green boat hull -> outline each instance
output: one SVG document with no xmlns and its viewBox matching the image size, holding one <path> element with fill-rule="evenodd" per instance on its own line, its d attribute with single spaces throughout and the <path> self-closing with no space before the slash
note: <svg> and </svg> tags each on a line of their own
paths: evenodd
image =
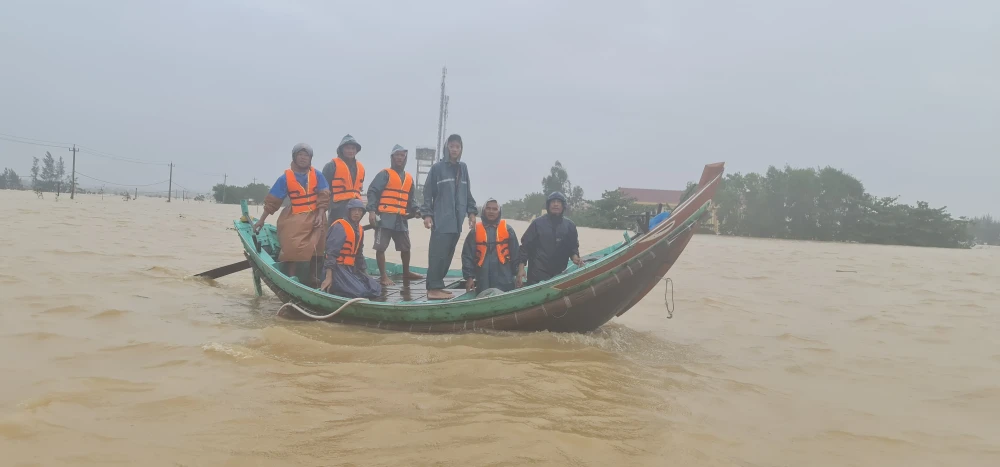
<svg viewBox="0 0 1000 467">
<path fill-rule="evenodd" d="M 267 224 L 256 236 L 244 202 L 242 218 L 233 221 L 252 269 L 257 293 L 261 295 L 264 284 L 283 302 L 283 316 L 316 319 L 387 330 L 430 333 L 448 333 L 493 330 L 521 331 L 586 332 L 594 330 L 630 309 L 658 283 L 681 254 L 692 237 L 696 224 L 706 215 L 724 169 L 722 163 L 706 165 L 697 192 L 674 210 L 669 218 L 644 234 L 624 237 L 624 241 L 585 256 L 583 268 L 570 264 L 564 273 L 547 281 L 500 294 L 476 297 L 475 293 L 457 289 L 453 299 L 385 302 L 339 297 L 309 286 L 284 273 L 272 253 L 280 249 L 275 227 Z M 460 287 L 461 270 L 450 270 L 448 275 L 455 287 Z M 387 271 L 390 275 L 402 273 L 400 265 L 387 263 Z M 370 274 L 378 275 L 377 263 L 369 257 L 367 265 Z M 413 267 L 414 272 L 425 273 L 426 269 Z"/>
</svg>

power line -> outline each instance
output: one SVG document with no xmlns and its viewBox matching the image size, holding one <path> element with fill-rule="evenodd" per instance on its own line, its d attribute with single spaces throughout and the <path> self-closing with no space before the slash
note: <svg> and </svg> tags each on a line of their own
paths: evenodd
<svg viewBox="0 0 1000 467">
<path fill-rule="evenodd" d="M 201 175 L 213 177 L 221 176 L 225 176 L 225 174 L 215 173 L 202 172 L 184 168 L 179 166 L 175 164 L 173 169 L 180 169 L 185 172 Z"/>
<path fill-rule="evenodd" d="M 23 141 L 15 139 L 8 138 L 0 135 L 0 140 L 4 140 L 23 144 L 27 144 L 31 145 L 48 147 L 59 148 L 64 148 L 69 149 L 69 146 L 53 145 L 49 144 L 45 144 L 27 141 Z"/>
<path fill-rule="evenodd" d="M 39 139 L 23 137 L 4 133 L 0 133 L 0 140 L 4 140 L 17 143 L 48 147 L 71 149 L 71 143 L 65 143 Z M 154 165 L 168 165 L 167 163 L 148 161 L 143 161 L 131 158 L 122 157 L 81 145 L 77 145 L 78 151 L 84 153 L 119 161 L 139 164 Z"/>
<path fill-rule="evenodd" d="M 154 183 L 142 185 L 130 184 L 121 184 L 107 181 L 103 180 L 93 177 L 87 175 L 80 172 L 75 172 L 79 175 L 92 180 L 104 183 L 118 186 L 137 187 L 145 187 L 157 185 L 169 182 L 166 180 Z"/>
<path fill-rule="evenodd" d="M 79 146 L 81 152 L 104 158 L 125 162 L 138 164 L 167 166 L 167 163 L 135 160 L 136 159 L 125 158 L 105 153 L 83 146 Z"/>
<path fill-rule="evenodd" d="M 173 185 L 177 186 L 182 189 L 186 191 L 197 192 L 194 190 L 192 190 L 180 185 L 176 182 L 177 181 L 173 182 Z"/>
<path fill-rule="evenodd" d="M 73 143 L 61 142 L 57 142 L 39 139 L 33 138 L 22 137 L 10 134 L 0 133 L 0 136 L 4 136 L 18 139 L 22 140 L 26 140 L 49 144 L 60 145 L 69 145 Z"/>
<path fill-rule="evenodd" d="M 76 168 L 75 170 L 76 162 L 76 155 L 79 150 L 74 143 L 72 150 L 73 155 L 72 164 L 72 189 L 70 199 L 75 199 L 76 183 Z"/>
</svg>

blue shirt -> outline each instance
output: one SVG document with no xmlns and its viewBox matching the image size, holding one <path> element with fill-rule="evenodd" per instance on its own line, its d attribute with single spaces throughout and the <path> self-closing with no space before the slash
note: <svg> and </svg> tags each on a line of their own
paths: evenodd
<svg viewBox="0 0 1000 467">
<path fill-rule="evenodd" d="M 286 175 L 282 174 L 276 181 L 269 192 L 269 194 L 283 200 L 288 194 Z M 312 168 L 316 176 L 316 192 L 322 191 L 324 189 L 328 189 L 329 185 L 322 173 L 314 168 Z M 308 173 L 299 173 L 293 171 L 298 182 L 303 188 L 307 188 L 308 184 Z"/>
</svg>

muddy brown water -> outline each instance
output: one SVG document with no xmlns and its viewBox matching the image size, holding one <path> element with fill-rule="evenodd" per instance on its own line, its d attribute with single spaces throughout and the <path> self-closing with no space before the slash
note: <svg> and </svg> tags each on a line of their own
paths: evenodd
<svg viewBox="0 0 1000 467">
<path fill-rule="evenodd" d="M 949 250 L 696 236 L 669 275 L 675 286 L 675 316 L 667 320 L 662 283 L 626 314 L 591 335 L 526 334 L 422 336 L 275 318 L 278 303 L 271 293 L 256 299 L 248 270 L 209 284 L 189 276 L 243 258 L 232 224 L 239 207 L 145 198 L 130 202 L 91 195 L 37 199 L 33 193 L 0 191 L 6 231 L 0 238 L 0 457 L 4 466 L 157 466 L 470 465 L 945 466 L 1000 466 L 1000 249 Z M 621 240 L 621 232 L 581 229 L 584 252 Z M 427 231 L 412 221 L 415 264 L 425 265 Z"/>
</svg>

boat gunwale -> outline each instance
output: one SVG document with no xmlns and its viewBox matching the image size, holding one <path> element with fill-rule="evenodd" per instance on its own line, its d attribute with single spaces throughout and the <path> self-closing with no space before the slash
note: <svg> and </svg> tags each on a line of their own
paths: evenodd
<svg viewBox="0 0 1000 467">
<path fill-rule="evenodd" d="M 496 306 L 477 312 L 465 313 L 486 318 L 523 310 L 566 297 L 593 284 L 605 280 L 617 267 L 608 265 L 626 254 L 633 253 L 624 262 L 634 259 L 664 241 L 670 243 L 688 230 L 705 215 L 711 200 L 710 196 L 678 224 L 676 217 L 669 218 L 649 231 L 592 253 L 594 254 L 614 248 L 611 252 L 584 267 L 580 267 L 548 280 L 499 295 L 440 301 L 418 301 L 396 302 L 362 301 L 343 311 L 351 319 L 375 321 L 380 318 L 365 316 L 370 313 L 381 314 L 399 314 L 398 322 L 450 322 L 455 320 L 423 319 L 413 320 L 413 311 L 432 307 L 436 310 L 453 312 L 457 309 L 470 307 L 483 308 L 494 305 L 518 303 L 510 306 Z M 275 267 L 276 261 L 265 249 L 258 253 L 252 242 L 252 234 L 248 234 L 249 223 L 236 219 L 235 224 L 248 258 L 255 269 L 271 283 L 297 302 L 310 308 L 327 308 L 338 307 L 347 302 L 347 298 L 327 293 L 290 279 Z M 696 192 L 675 208 L 674 213 L 682 213 L 709 190 L 716 186 L 723 174 L 722 169 Z M 559 287 L 589 273 L 596 274 L 570 286 Z M 307 295 L 315 301 L 328 302 L 323 305 L 311 304 L 299 295 Z M 706 166 L 704 175 L 710 171 L 711 164 Z M 605 268 L 602 272 L 594 270 Z"/>
</svg>

